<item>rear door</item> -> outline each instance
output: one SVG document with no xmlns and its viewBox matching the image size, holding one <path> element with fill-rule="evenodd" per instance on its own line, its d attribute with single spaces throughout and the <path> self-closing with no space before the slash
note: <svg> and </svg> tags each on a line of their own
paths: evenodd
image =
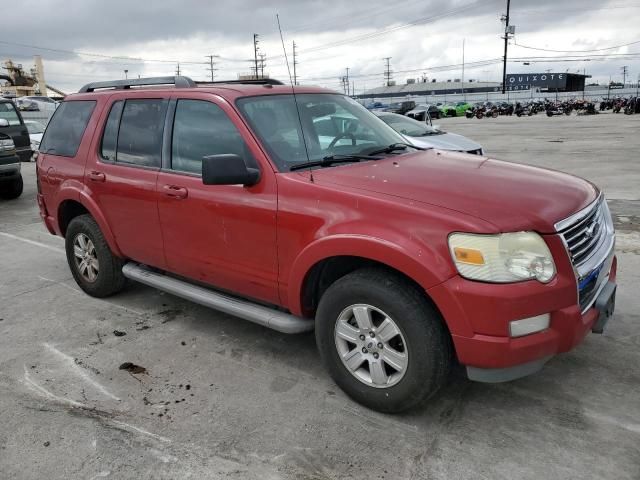
<svg viewBox="0 0 640 480">
<path fill-rule="evenodd" d="M 9 127 L 0 127 L 0 132 L 7 134 L 12 138 L 16 147 L 16 151 L 22 161 L 29 161 L 31 157 L 30 137 L 29 136 L 28 131 L 18 110 L 17 110 L 12 102 L 0 101 L 0 118 L 6 119 L 9 123 Z"/>
<path fill-rule="evenodd" d="M 159 208 L 168 270 L 179 274 L 238 294 L 272 303 L 279 303 L 278 290 L 276 235 L 277 191 L 275 174 L 245 126 L 227 103 L 209 94 L 190 95 L 183 99 L 178 93 L 172 101 L 167 128 L 168 132 L 164 167 L 158 178 Z M 250 187 L 239 185 L 203 185 L 201 177 L 203 155 L 230 154 L 242 155 L 247 165 L 261 170 L 261 178 L 258 184 Z"/>
<path fill-rule="evenodd" d="M 85 185 L 105 216 L 120 249 L 125 256 L 136 261 L 160 268 L 165 268 L 165 261 L 157 205 L 156 183 L 162 160 L 162 140 L 168 100 L 160 95 L 154 99 L 147 95 L 133 95 L 114 94 L 103 115 L 103 127 L 85 171 Z"/>
</svg>

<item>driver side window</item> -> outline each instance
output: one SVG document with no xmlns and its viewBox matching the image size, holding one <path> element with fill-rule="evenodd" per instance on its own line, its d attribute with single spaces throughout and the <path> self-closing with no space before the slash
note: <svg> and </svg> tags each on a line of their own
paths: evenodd
<svg viewBox="0 0 640 480">
<path fill-rule="evenodd" d="M 172 143 L 171 169 L 182 172 L 198 174 L 202 174 L 202 158 L 209 155 L 228 154 L 237 154 L 252 166 L 256 164 L 240 133 L 222 109 L 213 103 L 202 100 L 178 100 L 175 115 L 173 128 Z"/>
</svg>

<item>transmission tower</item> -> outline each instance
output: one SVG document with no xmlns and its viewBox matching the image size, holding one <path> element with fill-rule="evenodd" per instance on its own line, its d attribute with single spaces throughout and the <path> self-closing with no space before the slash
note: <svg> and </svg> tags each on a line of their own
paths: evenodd
<svg viewBox="0 0 640 480">
<path fill-rule="evenodd" d="M 296 66 L 298 65 L 297 59 L 296 46 L 295 40 L 293 43 L 293 81 L 294 85 L 298 85 L 298 82 Z"/>
</svg>

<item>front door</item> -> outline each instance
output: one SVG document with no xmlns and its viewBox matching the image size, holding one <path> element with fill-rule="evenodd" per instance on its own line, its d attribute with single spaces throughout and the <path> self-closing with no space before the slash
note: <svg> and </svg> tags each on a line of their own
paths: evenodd
<svg viewBox="0 0 640 480">
<path fill-rule="evenodd" d="M 178 94 L 172 101 L 169 115 L 175 117 L 166 123 L 171 130 L 171 142 L 165 146 L 166 159 L 157 181 L 160 219 L 168 270 L 179 274 L 238 294 L 272 303 L 278 303 L 276 233 L 277 194 L 275 174 L 246 128 L 229 105 L 220 99 L 209 94 L 201 94 L 197 97 L 181 98 Z M 208 186 L 201 183 L 202 156 L 230 153 L 242 156 L 249 166 L 260 168 L 261 176 L 259 183 L 253 186 L 231 185 Z"/>
</svg>

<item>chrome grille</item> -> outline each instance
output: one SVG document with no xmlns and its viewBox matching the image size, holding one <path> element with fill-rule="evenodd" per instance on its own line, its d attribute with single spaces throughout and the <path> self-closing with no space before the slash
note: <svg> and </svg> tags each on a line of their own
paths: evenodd
<svg viewBox="0 0 640 480">
<path fill-rule="evenodd" d="M 615 236 L 609 211 L 606 205 L 604 197 L 600 196 L 592 205 L 556 225 L 557 230 L 564 240 L 568 253 L 576 273 L 579 304 L 583 312 L 592 306 L 600 289 L 607 277 L 613 255 L 613 248 Z"/>
<path fill-rule="evenodd" d="M 596 249 L 606 234 L 605 221 L 600 201 L 583 219 L 582 219 L 562 232 L 564 238 L 573 264 L 578 265 L 587 260 Z"/>
</svg>

